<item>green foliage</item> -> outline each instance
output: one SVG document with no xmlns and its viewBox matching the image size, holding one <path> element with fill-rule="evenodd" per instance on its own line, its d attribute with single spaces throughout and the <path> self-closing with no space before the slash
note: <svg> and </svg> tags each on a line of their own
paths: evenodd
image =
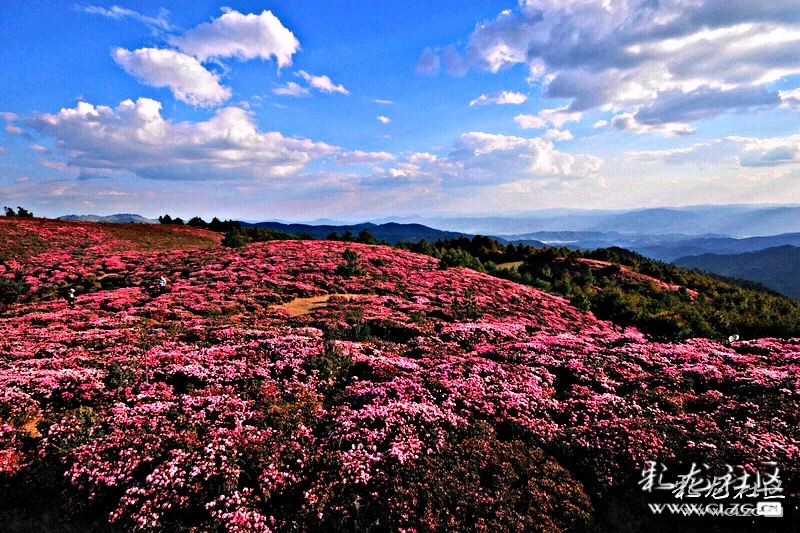
<svg viewBox="0 0 800 533">
<path fill-rule="evenodd" d="M 179 217 L 173 218 L 168 214 L 158 217 L 159 223 L 165 225 L 184 225 L 184 220 Z"/>
<path fill-rule="evenodd" d="M 226 232 L 233 229 L 240 229 L 241 225 L 237 222 L 232 220 L 221 221 L 218 217 L 214 217 L 209 224 L 208 227 L 209 230 L 221 233 Z"/>
<path fill-rule="evenodd" d="M 193 216 L 187 223 L 187 225 L 192 227 L 196 227 L 204 229 L 208 229 L 209 225 L 201 218 L 197 216 Z"/>
<path fill-rule="evenodd" d="M 378 244 L 378 240 L 374 237 L 370 231 L 366 229 L 360 231 L 356 240 L 360 243 L 374 245 Z"/>
<path fill-rule="evenodd" d="M 339 275 L 345 277 L 360 276 L 365 274 L 365 271 L 361 264 L 360 255 L 355 251 L 349 248 L 347 248 L 342 254 L 343 259 L 347 262 L 338 266 L 335 272 Z"/>
<path fill-rule="evenodd" d="M 34 218 L 33 213 L 24 208 L 20 206 L 17 207 L 17 212 L 15 213 L 12 207 L 4 207 L 5 212 L 5 216 L 10 217 Z"/>
<path fill-rule="evenodd" d="M 227 231 L 221 243 L 224 247 L 238 248 L 243 246 L 250 242 L 249 237 L 243 233 L 240 229 L 234 228 Z"/>
</svg>

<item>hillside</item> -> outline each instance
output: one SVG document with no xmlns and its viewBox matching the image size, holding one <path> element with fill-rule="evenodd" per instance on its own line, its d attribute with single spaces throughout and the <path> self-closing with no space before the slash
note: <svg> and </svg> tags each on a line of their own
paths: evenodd
<svg viewBox="0 0 800 533">
<path fill-rule="evenodd" d="M 647 511 L 647 495 L 636 486 L 649 460 L 664 460 L 672 472 L 685 471 L 693 461 L 724 472 L 724 463 L 757 465 L 766 458 L 776 461 L 789 499 L 783 501 L 789 515 L 798 501 L 788 488 L 798 486 L 800 433 L 800 340 L 761 339 L 726 343 L 697 339 L 679 343 L 653 343 L 634 328 L 620 328 L 570 304 L 568 300 L 466 268 L 444 268 L 441 260 L 390 247 L 326 241 L 272 241 L 244 246 L 128 252 L 114 240 L 96 242 L 90 225 L 30 222 L 23 227 L 45 252 L 3 259 L 5 277 L 17 271 L 37 273 L 38 289 L 23 301 L 6 307 L 0 323 L 0 499 L 11 511 L 0 514 L 9 531 L 34 531 L 63 504 L 83 531 L 111 519 L 114 531 L 480 531 L 675 531 L 682 518 L 654 517 Z M 707 524 L 717 530 L 753 530 L 751 519 L 721 518 Z M 82 248 L 97 257 L 92 265 L 61 260 Z M 56 295 L 69 285 L 81 287 L 74 309 Z M 2 224 L 0 241 L 19 238 L 20 226 Z M 153 242 L 158 227 L 139 226 L 143 242 Z M 114 286 L 83 282 L 89 277 L 114 276 Z M 153 281 L 163 275 L 169 280 L 167 291 L 153 290 Z M 787 518 L 761 526 L 760 531 L 781 530 Z"/>
<path fill-rule="evenodd" d="M 755 281 L 787 296 L 800 300 L 800 247 L 789 245 L 784 245 L 747 253 L 735 254 L 704 254 L 696 256 L 681 257 L 675 260 L 675 264 L 688 268 L 695 268 L 703 271 Z"/>
<path fill-rule="evenodd" d="M 464 266 L 530 286 L 568 299 L 576 306 L 591 311 L 600 318 L 610 320 L 622 326 L 634 326 L 654 339 L 670 341 L 699 337 L 721 340 L 735 334 L 748 339 L 769 336 L 787 338 L 800 336 L 800 302 L 783 296 L 756 282 L 701 273 L 647 258 L 629 250 L 614 248 L 587 251 L 550 247 L 541 248 L 523 244 L 504 244 L 488 237 L 477 236 L 470 239 L 465 237 L 441 240 L 431 243 L 399 243 L 400 247 L 435 257 L 450 266 Z"/>
</svg>

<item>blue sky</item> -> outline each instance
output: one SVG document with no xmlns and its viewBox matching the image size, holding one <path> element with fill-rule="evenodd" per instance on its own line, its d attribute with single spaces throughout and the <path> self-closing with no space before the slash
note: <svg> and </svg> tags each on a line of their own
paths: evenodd
<svg viewBox="0 0 800 533">
<path fill-rule="evenodd" d="M 800 4 L 794 1 L 627 0 L 524 0 L 520 2 L 369 2 L 296 0 L 271 2 L 1 3 L 0 17 L 0 204 L 25 206 L 40 215 L 119 212 L 303 220 L 325 217 L 360 219 L 413 214 L 501 214 L 548 208 L 630 208 L 675 205 L 742 203 L 800 203 Z"/>
</svg>

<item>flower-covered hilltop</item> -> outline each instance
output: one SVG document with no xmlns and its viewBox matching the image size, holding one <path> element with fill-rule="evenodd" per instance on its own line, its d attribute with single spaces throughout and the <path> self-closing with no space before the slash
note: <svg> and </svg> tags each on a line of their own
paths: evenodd
<svg viewBox="0 0 800 533">
<path fill-rule="evenodd" d="M 124 531 L 579 531 L 608 518 L 608 508 L 642 492 L 637 485 L 649 460 L 687 468 L 694 461 L 724 471 L 724 463 L 758 468 L 765 459 L 779 465 L 787 512 L 796 506 L 800 439 L 800 340 L 763 339 L 725 344 L 699 339 L 680 344 L 652 343 L 635 329 L 622 330 L 543 292 L 462 268 L 440 269 L 438 260 L 388 247 L 324 241 L 271 241 L 235 249 L 216 247 L 218 236 L 185 228 L 135 228 L 142 237 L 98 237 L 108 226 L 19 220 L 0 222 L 0 276 L 17 291 L 16 302 L 5 305 L 0 325 L 0 495 L 11 508 L 24 509 L 32 493 L 64 494 L 70 516 L 108 519 Z M 69 287 L 78 288 L 74 307 L 63 297 Z M 32 244 L 21 252 L 21 238 Z"/>
</svg>

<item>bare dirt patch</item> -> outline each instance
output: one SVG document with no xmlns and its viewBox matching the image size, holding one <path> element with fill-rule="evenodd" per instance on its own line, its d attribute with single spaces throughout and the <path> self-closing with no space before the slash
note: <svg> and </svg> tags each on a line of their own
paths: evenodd
<svg viewBox="0 0 800 533">
<path fill-rule="evenodd" d="M 522 265 L 524 261 L 514 261 L 516 262 L 511 262 L 501 263 L 496 266 L 499 268 L 504 268 L 511 269 L 516 268 Z"/>
<path fill-rule="evenodd" d="M 357 297 L 374 296 L 376 295 L 353 294 L 336 293 L 326 295 L 303 298 L 297 298 L 284 304 L 271 306 L 272 309 L 283 309 L 293 315 L 298 316 L 308 315 L 319 309 L 326 307 L 332 298 L 341 298 L 346 300 L 350 300 Z"/>
</svg>

